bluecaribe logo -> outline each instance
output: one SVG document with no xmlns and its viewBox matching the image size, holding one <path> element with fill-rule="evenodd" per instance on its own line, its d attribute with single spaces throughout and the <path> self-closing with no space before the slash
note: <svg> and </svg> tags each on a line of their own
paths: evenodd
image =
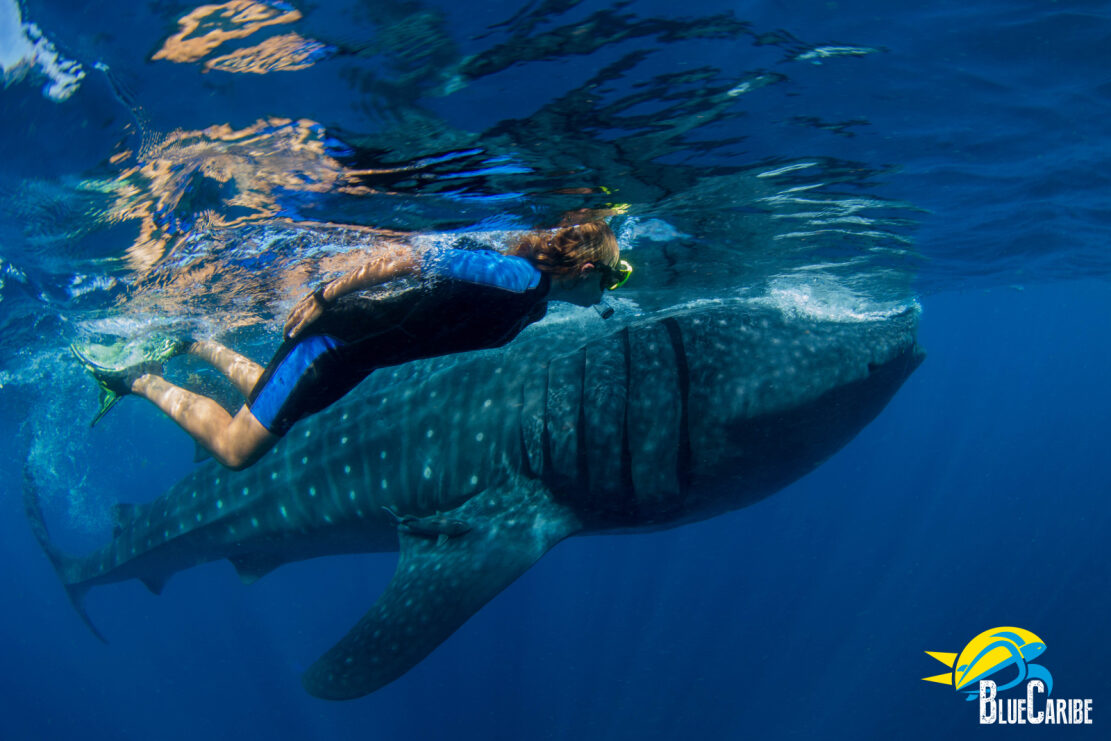
<svg viewBox="0 0 1111 741">
<path fill-rule="evenodd" d="M 953 653 L 926 651 L 929 656 L 952 668 L 951 672 L 922 678 L 926 681 L 952 686 L 957 693 L 964 694 L 969 702 L 979 699 L 979 719 L 981 724 L 1018 725 L 1092 724 L 1092 699 L 1052 699 L 1053 677 L 1047 668 L 1033 661 L 1046 652 L 1046 643 L 1031 631 L 1014 627 L 998 627 L 983 632 L 972 639 L 959 654 Z M 1022 684 L 1025 690 L 1024 697 L 1002 697 L 1008 690 L 1023 690 Z"/>
</svg>

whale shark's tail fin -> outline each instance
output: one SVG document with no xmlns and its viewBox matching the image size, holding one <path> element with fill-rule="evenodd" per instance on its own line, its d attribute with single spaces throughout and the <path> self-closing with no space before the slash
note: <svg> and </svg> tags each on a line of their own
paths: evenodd
<svg viewBox="0 0 1111 741">
<path fill-rule="evenodd" d="M 524 572 L 558 542 L 582 528 L 578 520 L 568 509 L 554 501 L 547 490 L 535 483 L 523 483 L 533 491 L 523 494 L 519 490 L 487 490 L 479 493 L 463 505 L 439 518 L 425 518 L 420 528 L 399 528 L 400 554 L 394 577 L 377 602 L 349 633 L 310 667 L 303 677 L 304 687 L 316 697 L 335 700 L 351 699 L 368 694 L 401 676 L 425 657 L 478 610 Z M 466 523 L 469 529 L 454 527 L 436 537 L 434 520 L 449 523 Z"/>
<path fill-rule="evenodd" d="M 51 542 L 42 512 L 37 485 L 28 466 L 24 466 L 23 475 L 23 495 L 25 511 L 33 533 L 43 549 L 61 580 L 71 602 L 85 624 L 98 639 L 105 643 L 109 642 L 92 623 L 84 607 L 83 600 L 89 586 L 79 582 L 71 582 L 67 575 L 76 571 L 76 564 L 78 560 L 63 553 Z"/>
</svg>

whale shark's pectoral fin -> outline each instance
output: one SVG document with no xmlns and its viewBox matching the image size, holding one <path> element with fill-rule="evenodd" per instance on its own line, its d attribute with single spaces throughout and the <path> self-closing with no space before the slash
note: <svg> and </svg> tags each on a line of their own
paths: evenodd
<svg viewBox="0 0 1111 741">
<path fill-rule="evenodd" d="M 374 691 L 403 675 L 557 543 L 581 528 L 578 519 L 566 508 L 552 500 L 548 491 L 531 481 L 517 489 L 485 490 L 444 517 L 467 524 L 469 529 L 445 540 L 399 529 L 400 555 L 393 579 L 374 606 L 349 633 L 310 667 L 303 677 L 304 687 L 314 696 L 332 700 L 353 699 Z"/>
</svg>

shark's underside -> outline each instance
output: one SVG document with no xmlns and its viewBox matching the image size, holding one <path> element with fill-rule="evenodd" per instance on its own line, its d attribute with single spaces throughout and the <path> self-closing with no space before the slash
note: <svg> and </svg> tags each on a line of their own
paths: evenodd
<svg viewBox="0 0 1111 741">
<path fill-rule="evenodd" d="M 355 627 L 304 674 L 305 687 L 319 698 L 349 699 L 370 693 L 404 674 L 561 539 L 573 534 L 671 527 L 752 504 L 812 470 L 874 418 L 919 363 L 916 310 L 869 320 L 827 321 L 787 315 L 775 308 L 732 300 L 707 301 L 642 318 L 599 337 L 597 326 L 536 327 L 507 349 L 380 370 L 340 403 L 298 424 L 273 452 L 247 471 L 233 472 L 208 463 L 150 503 L 117 506 L 114 536 L 104 547 L 80 559 L 60 553 L 48 539 L 32 481 L 28 477 L 24 495 L 32 526 L 83 617 L 82 596 L 92 586 L 136 577 L 157 593 L 172 573 L 208 561 L 228 558 L 246 583 L 287 562 L 329 554 L 400 550 L 396 572 L 385 592 Z"/>
</svg>

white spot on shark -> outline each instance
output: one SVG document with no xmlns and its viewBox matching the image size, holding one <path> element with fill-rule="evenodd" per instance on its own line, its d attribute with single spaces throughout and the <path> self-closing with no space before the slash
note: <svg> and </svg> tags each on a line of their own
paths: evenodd
<svg viewBox="0 0 1111 741">
<path fill-rule="evenodd" d="M 477 475 L 472 475 L 470 478 L 470 482 L 473 486 L 477 484 L 479 479 Z"/>
<path fill-rule="evenodd" d="M 388 487 L 388 482 L 386 479 L 382 479 L 381 482 L 381 488 L 383 489 L 387 489 Z"/>
<path fill-rule="evenodd" d="M 216 507 L 217 505 L 217 509 L 222 509 L 224 505 L 222 498 L 221 500 L 217 500 Z"/>
<path fill-rule="evenodd" d="M 199 512 L 195 515 L 195 519 L 198 523 L 202 521 L 202 516 Z"/>
<path fill-rule="evenodd" d="M 349 441 L 349 439 L 346 435 L 341 438 L 341 444 L 343 445 L 347 445 Z"/>
<path fill-rule="evenodd" d="M 257 518 L 253 517 L 252 516 L 251 521 L 252 527 L 257 528 L 259 527 L 259 522 Z"/>
<path fill-rule="evenodd" d="M 343 468 L 343 472 L 349 476 L 351 475 L 351 466 L 344 466 Z"/>
<path fill-rule="evenodd" d="M 488 408 L 493 405 L 492 404 L 492 400 L 490 399 L 486 399 L 483 404 L 484 408 Z"/>
<path fill-rule="evenodd" d="M 303 437 L 308 438 L 311 436 L 311 429 L 306 429 L 306 430 Z"/>
<path fill-rule="evenodd" d="M 271 480 L 277 480 L 278 476 L 277 472 L 271 472 L 270 476 Z"/>
<path fill-rule="evenodd" d="M 283 518 L 288 519 L 288 513 L 285 506 L 283 505 L 279 507 L 279 509 L 280 513 Z"/>
<path fill-rule="evenodd" d="M 430 467 L 426 466 L 423 471 L 423 475 L 425 479 L 430 479 L 432 475 L 432 470 Z"/>
<path fill-rule="evenodd" d="M 385 460 L 387 457 L 387 452 L 383 449 L 380 453 L 380 459 Z"/>
<path fill-rule="evenodd" d="M 426 432 L 426 438 L 432 438 L 434 434 L 433 430 L 429 428 Z"/>
<path fill-rule="evenodd" d="M 308 461 L 308 457 L 307 456 L 303 456 L 301 460 L 302 465 L 307 465 Z"/>
<path fill-rule="evenodd" d="M 308 491 L 309 496 L 311 497 L 315 497 L 317 493 L 316 488 L 314 487 L 310 487 Z"/>
<path fill-rule="evenodd" d="M 248 496 L 249 494 L 249 487 L 243 487 L 241 492 L 243 496 Z"/>
<path fill-rule="evenodd" d="M 475 440 L 478 442 L 482 442 L 484 439 L 484 433 L 480 432 L 475 435 Z"/>
<path fill-rule="evenodd" d="M 350 490 L 352 491 L 349 491 L 349 499 L 354 502 L 356 498 L 356 494 L 354 490 Z"/>
<path fill-rule="evenodd" d="M 195 499 L 197 498 L 197 492 L 195 491 L 193 491 L 191 495 L 192 498 Z"/>
</svg>

